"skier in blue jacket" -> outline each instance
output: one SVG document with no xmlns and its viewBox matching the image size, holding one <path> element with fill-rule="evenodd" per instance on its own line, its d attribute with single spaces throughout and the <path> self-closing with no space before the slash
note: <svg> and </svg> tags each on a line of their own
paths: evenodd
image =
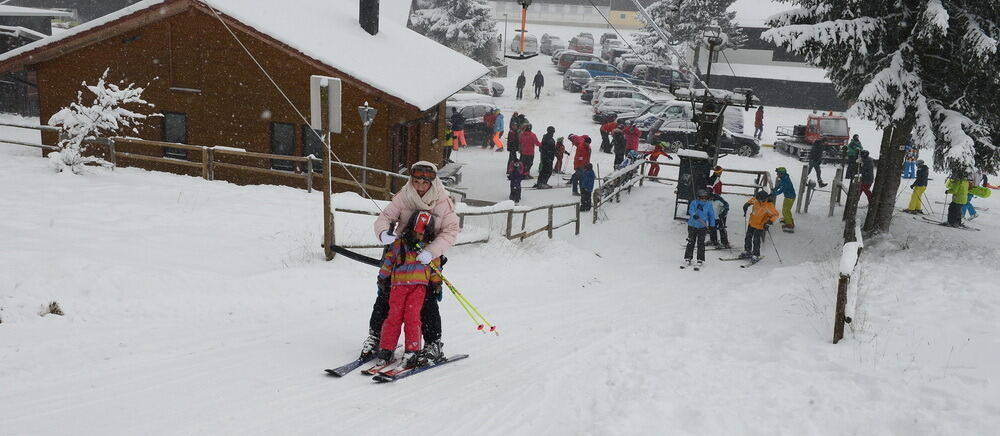
<svg viewBox="0 0 1000 436">
<path fill-rule="evenodd" d="M 775 198 L 779 195 L 783 195 L 784 199 L 782 205 L 782 213 L 784 221 L 782 229 L 787 232 L 792 232 L 795 226 L 792 214 L 792 209 L 796 196 L 795 188 L 785 168 L 779 166 L 776 170 L 777 180 L 776 178 L 775 187 L 772 191 L 770 197 Z"/>
<path fill-rule="evenodd" d="M 713 204 L 707 190 L 700 188 L 697 192 L 698 199 L 690 202 L 688 210 L 689 217 L 688 224 L 688 234 L 687 243 L 685 251 L 685 263 L 691 264 L 692 256 L 696 243 L 697 245 L 697 266 L 703 266 L 705 258 L 705 238 L 709 228 L 716 226 L 716 217 Z"/>
<path fill-rule="evenodd" d="M 496 117 L 494 123 L 492 127 L 493 132 L 493 136 L 492 140 L 497 152 L 503 151 L 504 146 L 500 139 L 505 129 L 505 124 L 503 114 L 498 110 L 495 111 Z"/>
<path fill-rule="evenodd" d="M 592 206 L 592 193 L 596 179 L 596 175 L 593 169 L 593 165 L 588 163 L 587 165 L 579 170 L 579 185 L 581 197 L 580 206 L 580 211 L 583 212 L 591 210 Z"/>
</svg>

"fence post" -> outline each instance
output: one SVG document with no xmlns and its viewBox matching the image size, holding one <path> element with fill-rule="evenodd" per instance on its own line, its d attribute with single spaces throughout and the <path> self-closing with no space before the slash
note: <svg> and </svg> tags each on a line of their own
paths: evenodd
<svg viewBox="0 0 1000 436">
<path fill-rule="evenodd" d="M 215 180 L 215 151 L 213 146 L 212 148 L 208 148 L 208 166 L 209 180 Z"/>
<path fill-rule="evenodd" d="M 832 217 L 834 215 L 835 207 L 839 203 L 841 191 L 842 180 L 843 172 L 843 168 L 837 168 L 836 175 L 831 185 L 829 208 L 828 217 Z"/>
<path fill-rule="evenodd" d="M 580 224 L 581 218 L 580 205 L 578 202 L 575 206 L 575 214 L 576 218 L 575 223 L 575 235 L 579 235 L 580 233 Z"/>
<path fill-rule="evenodd" d="M 796 203 L 796 214 L 801 213 L 804 194 L 806 186 L 806 182 L 808 177 L 808 165 L 803 165 L 800 179 L 798 196 L 798 200 Z"/>
<path fill-rule="evenodd" d="M 553 221 L 554 211 L 552 206 L 550 203 L 548 210 L 548 238 L 551 239 L 553 238 Z"/>
<path fill-rule="evenodd" d="M 307 177 L 306 182 L 307 188 L 307 192 L 311 193 L 313 189 L 313 176 L 314 172 L 312 159 L 307 159 L 306 162 Z"/>
<path fill-rule="evenodd" d="M 459 225 L 460 229 L 463 228 L 464 228 L 465 215 L 459 214 Z"/>
<path fill-rule="evenodd" d="M 202 177 L 206 180 L 210 180 L 209 162 L 208 161 L 209 147 L 201 147 L 202 154 Z"/>
<path fill-rule="evenodd" d="M 509 241 L 511 238 L 511 233 L 513 222 L 512 224 L 513 218 L 513 210 L 508 210 L 507 214 L 506 225 L 505 236 Z"/>
<path fill-rule="evenodd" d="M 331 209 L 332 197 L 332 188 L 331 184 L 332 180 L 331 149 L 323 146 L 323 191 L 324 199 L 323 203 L 324 223 L 324 244 L 325 256 L 328 261 L 333 259 L 335 254 L 332 248 L 335 242 L 334 221 L 334 214 Z M 325 130 L 324 135 L 328 145 L 330 142 L 330 132 Z"/>
<path fill-rule="evenodd" d="M 595 200 L 601 198 L 601 193 L 602 187 L 597 187 L 593 192 L 592 199 L 591 203 L 592 203 L 593 216 L 592 221 L 593 224 L 596 224 L 598 219 L 598 210 L 600 206 L 599 202 Z"/>
<path fill-rule="evenodd" d="M 808 208 L 811 203 L 812 197 L 815 191 L 815 185 L 810 180 L 807 184 L 805 198 L 805 204 L 803 208 L 804 213 L 808 214 Z"/>
<path fill-rule="evenodd" d="M 839 188 L 836 193 L 836 203 L 840 205 L 843 186 L 844 167 L 839 167 L 836 172 L 835 179 Z"/>
<path fill-rule="evenodd" d="M 642 164 L 640 167 L 640 175 L 639 186 L 642 187 L 645 179 L 646 178 L 645 174 L 647 174 L 646 168 L 649 164 L 645 161 L 644 160 Z"/>
<path fill-rule="evenodd" d="M 109 142 L 110 158 L 110 162 L 112 165 L 112 172 L 116 166 L 117 168 L 117 160 L 115 142 L 114 140 L 109 138 Z"/>
<path fill-rule="evenodd" d="M 833 344 L 837 344 L 843 337 L 844 331 L 844 327 L 846 316 L 846 305 L 848 285 L 851 277 L 847 275 L 840 274 L 838 285 L 836 306 L 834 332 L 833 337 Z"/>
</svg>

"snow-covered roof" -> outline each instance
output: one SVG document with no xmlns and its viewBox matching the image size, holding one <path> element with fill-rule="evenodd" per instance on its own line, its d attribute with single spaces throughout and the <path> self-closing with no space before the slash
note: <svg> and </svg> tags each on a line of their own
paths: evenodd
<svg viewBox="0 0 1000 436">
<path fill-rule="evenodd" d="M 717 75 L 756 78 L 806 82 L 825 83 L 830 83 L 830 81 L 826 76 L 826 70 L 819 68 L 804 66 L 800 67 L 796 66 L 787 66 L 771 65 L 714 63 L 712 74 Z"/>
<path fill-rule="evenodd" d="M 782 3 L 772 0 L 735 0 L 727 10 L 736 12 L 736 20 L 740 26 L 747 27 L 766 27 L 766 22 L 770 16 L 795 8 L 791 3 Z"/>
<path fill-rule="evenodd" d="M 320 62 L 336 69 L 422 110 L 432 107 L 473 81 L 489 72 L 485 66 L 407 28 L 404 22 L 393 19 L 380 19 L 378 34 L 371 36 L 359 26 L 357 2 L 348 2 L 348 7 L 339 1 L 321 0 L 297 0 L 292 4 L 267 0 L 190 0 L 208 6 Z M 0 62 L 54 43 L 135 13 L 156 7 L 167 0 L 144 0 L 126 8 L 76 27 L 68 31 L 27 45 L 0 55 Z"/>
<path fill-rule="evenodd" d="M 41 9 L 15 6 L 0 5 L 0 16 L 10 16 L 55 17 L 72 17 L 72 14 L 68 12 L 45 9 Z"/>
</svg>

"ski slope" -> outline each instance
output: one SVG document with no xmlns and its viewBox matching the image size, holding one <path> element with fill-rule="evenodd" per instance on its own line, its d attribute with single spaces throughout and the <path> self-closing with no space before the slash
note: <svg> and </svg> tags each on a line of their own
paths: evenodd
<svg viewBox="0 0 1000 436">
<path fill-rule="evenodd" d="M 35 150 L 0 144 L 0 405 L 0 435 L 375 434 L 403 431 L 415 434 L 532 435 L 738 434 L 759 435 L 852 434 L 988 435 L 1000 426 L 1000 326 L 997 322 L 998 219 L 988 211 L 972 223 L 980 232 L 943 229 L 899 214 L 892 234 L 866 242 L 854 321 L 840 345 L 830 345 L 842 224 L 825 213 L 826 194 L 818 193 L 813 213 L 798 215 L 796 234 L 775 233 L 762 249 L 765 260 L 748 270 L 715 258 L 736 253 L 710 250 L 705 271 L 679 270 L 686 226 L 670 218 L 674 186 L 649 183 L 606 208 L 607 218 L 593 225 L 586 218 L 579 237 L 568 227 L 556 231 L 552 242 L 539 235 L 522 242 L 505 241 L 487 218 L 468 225 L 495 229 L 490 243 L 452 248 L 445 274 L 500 329 L 499 337 L 479 332 L 450 294 L 441 303 L 446 354 L 469 353 L 470 358 L 390 385 L 379 385 L 354 374 L 335 380 L 321 370 L 353 360 L 364 337 L 375 292 L 375 269 L 341 258 L 325 263 L 320 247 L 322 194 L 275 186 L 244 186 L 129 168 L 83 175 L 54 174 Z M 535 124 L 600 138 L 585 106 L 560 89 L 546 57 L 528 60 L 526 71 L 543 70 L 549 85 L 542 100 L 514 101 L 512 85 L 498 102 L 505 112 L 522 109 Z M 505 153 L 469 148 L 453 155 L 467 164 L 465 180 L 471 198 L 498 200 L 506 198 Z M 781 164 L 798 174 L 798 163 L 766 148 L 761 158 L 726 157 L 723 166 L 772 170 Z M 524 191 L 525 205 L 571 201 L 568 190 Z M 736 246 L 744 237 L 739 198 L 731 198 L 730 235 Z M 338 216 L 338 232 L 363 235 L 370 223 Z M 943 201 L 942 174 L 932 174 L 931 201 Z M 37 315 L 50 301 L 58 301 L 66 316 Z M 0 136 L 32 140 L 34 134 L 0 127 Z M 602 168 L 610 167 L 611 155 L 594 153 Z M 909 194 L 904 182 L 898 205 L 904 206 Z"/>
</svg>

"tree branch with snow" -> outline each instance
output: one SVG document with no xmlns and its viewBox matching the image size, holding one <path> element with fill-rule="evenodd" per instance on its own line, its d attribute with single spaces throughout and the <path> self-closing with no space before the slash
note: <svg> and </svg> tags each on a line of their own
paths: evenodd
<svg viewBox="0 0 1000 436">
<path fill-rule="evenodd" d="M 89 163 L 105 167 L 113 166 L 106 160 L 88 153 L 84 140 L 112 136 L 122 129 L 130 129 L 135 133 L 140 122 L 151 116 L 128 109 L 123 106 L 156 107 L 141 98 L 145 88 L 137 87 L 132 83 L 127 85 L 111 83 L 106 80 L 111 69 L 106 69 L 95 85 L 82 84 L 94 97 L 90 103 L 85 103 L 83 90 L 78 92 L 77 100 L 50 117 L 48 124 L 61 129 L 58 151 L 49 154 L 49 158 L 58 173 L 68 169 L 79 175 Z"/>
</svg>

